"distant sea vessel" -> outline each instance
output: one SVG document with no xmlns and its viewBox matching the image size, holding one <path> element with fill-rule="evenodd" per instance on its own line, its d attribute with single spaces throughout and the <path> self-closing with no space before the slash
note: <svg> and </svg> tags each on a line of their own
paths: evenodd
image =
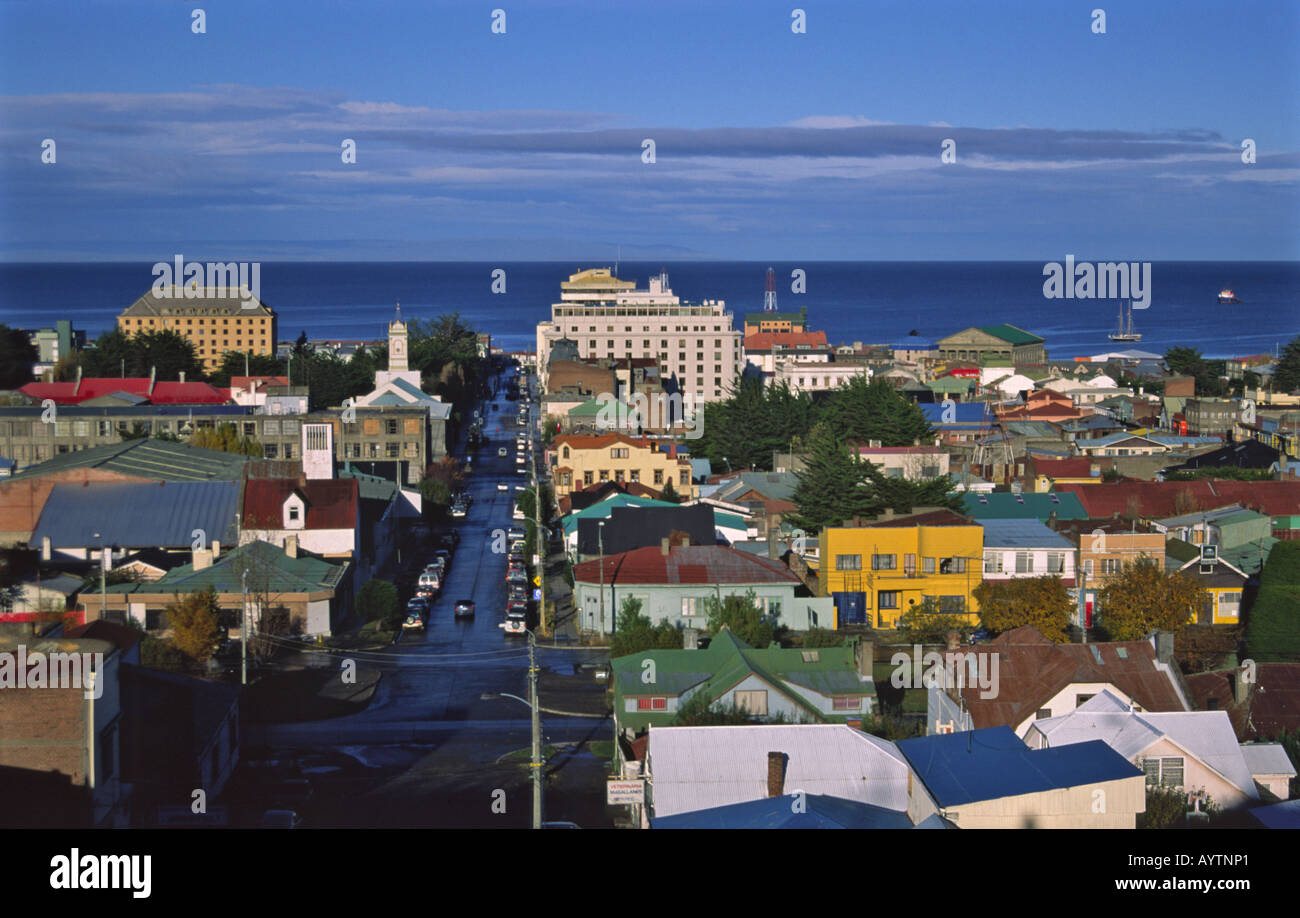
<svg viewBox="0 0 1300 918">
<path fill-rule="evenodd" d="M 1122 306 L 1119 313 L 1117 331 L 1108 335 L 1109 339 L 1113 341 L 1137 342 L 1142 340 L 1142 335 L 1134 331 L 1133 326 L 1131 300 L 1130 303 L 1126 328 L 1124 312 Z"/>
<path fill-rule="evenodd" d="M 1218 303 L 1225 304 L 1236 303 L 1240 302 L 1232 289 L 1224 288 L 1218 293 Z"/>
</svg>

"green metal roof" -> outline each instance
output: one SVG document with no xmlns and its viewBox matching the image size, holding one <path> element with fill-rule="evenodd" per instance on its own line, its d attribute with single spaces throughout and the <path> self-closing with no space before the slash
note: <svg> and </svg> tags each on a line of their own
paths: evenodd
<svg viewBox="0 0 1300 918">
<path fill-rule="evenodd" d="M 846 719 L 821 712 L 793 687 L 798 686 L 827 695 L 875 695 L 874 683 L 859 680 L 852 644 L 806 651 L 779 647 L 753 648 L 726 629 L 714 636 L 707 648 L 700 650 L 666 650 L 646 651 L 612 659 L 611 664 L 614 677 L 615 705 L 621 727 L 669 726 L 676 717 L 676 712 L 623 711 L 625 697 L 656 695 L 678 695 L 698 685 L 701 693 L 714 701 L 749 676 L 757 676 L 772 685 L 805 712 L 806 717 L 815 723 Z M 647 684 L 642 681 L 644 660 L 655 661 L 655 683 Z M 815 659 L 804 660 L 804 653 L 815 655 Z"/>
<path fill-rule="evenodd" d="M 980 331 L 1008 342 L 1014 345 L 1043 343 L 1044 339 L 1026 332 L 1019 328 L 1008 324 L 995 325 L 980 327 Z"/>
<path fill-rule="evenodd" d="M 311 556 L 290 557 L 279 547 L 260 540 L 242 545 L 219 558 L 212 566 L 196 571 L 191 563 L 173 569 L 155 582 L 119 585 L 134 588 L 127 590 L 112 589 L 115 592 L 168 593 L 200 592 L 211 587 L 218 593 L 240 593 L 243 589 L 243 571 L 248 568 L 250 575 L 250 589 L 257 592 L 304 593 L 335 590 L 348 567 L 346 562 L 336 565 Z"/>
<path fill-rule="evenodd" d="M 150 438 L 141 438 L 58 455 L 44 462 L 26 469 L 13 478 L 38 477 L 76 468 L 96 468 L 153 480 L 175 481 L 240 480 L 244 465 L 250 460 L 246 456 L 192 446 L 186 443 Z"/>
</svg>

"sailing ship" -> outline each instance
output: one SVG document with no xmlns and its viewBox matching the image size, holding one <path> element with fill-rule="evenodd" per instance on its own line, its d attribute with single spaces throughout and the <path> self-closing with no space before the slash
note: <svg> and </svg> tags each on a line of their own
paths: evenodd
<svg viewBox="0 0 1300 918">
<path fill-rule="evenodd" d="M 1127 328 L 1125 322 L 1124 311 L 1122 306 L 1119 313 L 1117 330 L 1107 336 L 1112 341 L 1136 342 L 1141 341 L 1142 335 L 1134 331 L 1133 325 L 1131 300 L 1130 300 L 1127 323 Z"/>
</svg>

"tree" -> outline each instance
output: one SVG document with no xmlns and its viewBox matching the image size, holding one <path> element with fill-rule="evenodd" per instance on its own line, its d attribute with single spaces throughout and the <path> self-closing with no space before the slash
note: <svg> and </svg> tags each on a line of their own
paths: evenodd
<svg viewBox="0 0 1300 918">
<path fill-rule="evenodd" d="M 1149 784 L 1146 788 L 1145 812 L 1138 814 L 1136 827 L 1140 829 L 1161 829 L 1182 827 L 1186 824 L 1187 804 L 1187 793 L 1176 788 Z"/>
<path fill-rule="evenodd" d="M 820 423 L 810 433 L 805 460 L 805 468 L 794 473 L 798 482 L 793 498 L 798 512 L 788 515 L 788 520 L 797 527 L 813 533 L 826 526 L 837 526 L 855 516 L 874 517 L 884 506 L 874 488 L 870 486 L 872 465 L 859 460 L 851 454 L 828 423 Z"/>
<path fill-rule="evenodd" d="M 285 362 L 272 355 L 228 351 L 223 356 L 220 367 L 208 375 L 208 380 L 212 385 L 224 388 L 229 387 L 232 377 L 249 375 L 256 376 L 286 376 Z"/>
<path fill-rule="evenodd" d="M 671 478 L 668 478 L 660 494 L 660 499 L 667 502 L 678 504 L 681 502 L 681 498 L 675 488 Z"/>
<path fill-rule="evenodd" d="M 194 664 L 203 664 L 212 656 L 222 633 L 220 626 L 220 611 L 215 590 L 210 587 L 204 591 L 178 595 L 165 608 L 166 619 L 173 634 L 172 642 L 181 653 Z"/>
<path fill-rule="evenodd" d="M 838 432 L 842 439 L 858 440 L 865 444 L 877 439 L 885 447 L 910 446 L 917 442 L 925 443 L 933 440 L 934 430 L 918 406 L 905 398 L 885 379 L 876 379 L 869 382 L 863 377 L 857 376 L 832 393 L 820 414 L 820 420 Z"/>
<path fill-rule="evenodd" d="M 0 389 L 15 389 L 34 381 L 32 368 L 39 358 L 39 353 L 27 333 L 0 323 Z"/>
<path fill-rule="evenodd" d="M 1209 594 L 1192 575 L 1182 572 L 1167 573 L 1157 561 L 1142 555 L 1100 590 L 1098 597 L 1099 624 L 1114 641 L 1136 640 L 1155 630 L 1179 631 L 1192 621 Z"/>
<path fill-rule="evenodd" d="M 1061 642 L 1067 641 L 1067 630 L 1075 607 L 1061 578 L 1053 575 L 1031 578 L 1017 578 L 1001 581 L 985 580 L 972 592 L 980 608 L 979 616 L 982 626 L 991 632 L 999 633 L 1027 625 L 1034 627 L 1051 640 Z"/>
<path fill-rule="evenodd" d="M 610 648 L 610 656 L 614 658 L 651 650 L 672 649 L 683 649 L 683 633 L 669 622 L 665 621 L 656 626 L 652 624 L 648 616 L 641 614 L 642 602 L 632 597 L 626 597 L 617 615 L 617 624 Z"/>
<path fill-rule="evenodd" d="M 744 595 L 711 596 L 704 599 L 703 603 L 710 635 L 715 635 L 725 626 L 736 637 L 755 648 L 766 648 L 772 643 L 775 633 L 775 626 L 758 605 L 754 591 L 750 590 Z"/>
<path fill-rule="evenodd" d="M 188 441 L 193 446 L 260 458 L 263 454 L 263 449 L 260 443 L 250 437 L 241 437 L 233 423 L 223 423 L 214 427 L 199 427 Z"/>
<path fill-rule="evenodd" d="M 379 621 L 388 629 L 400 626 L 400 613 L 398 592 L 393 583 L 384 580 L 372 579 L 363 585 L 357 596 L 357 611 L 365 621 Z"/>
<path fill-rule="evenodd" d="M 733 701 L 728 704 L 723 704 L 702 693 L 697 693 L 681 704 L 673 721 L 672 726 L 711 726 L 744 725 L 760 720 L 767 724 L 788 724 L 793 721 L 781 711 L 760 716 L 753 714 Z M 809 722 L 810 718 L 800 715 L 796 722 L 801 723 Z"/>
<path fill-rule="evenodd" d="M 1272 380 L 1273 388 L 1277 391 L 1288 393 L 1300 389 L 1300 335 L 1290 341 L 1283 349 L 1279 358 Z"/>
<path fill-rule="evenodd" d="M 911 643 L 946 643 L 950 634 L 955 632 L 961 642 L 965 643 L 973 632 L 973 628 L 967 620 L 964 613 L 946 613 L 939 610 L 937 600 L 931 596 L 926 596 L 920 603 L 901 615 L 898 621 L 898 630 L 903 641 Z"/>
<path fill-rule="evenodd" d="M 1196 396 L 1215 396 L 1224 394 L 1227 388 L 1222 378 L 1226 373 L 1226 362 L 1221 360 L 1206 360 L 1198 349 L 1186 347 L 1172 347 L 1165 354 L 1164 361 L 1174 375 L 1194 377 Z"/>
</svg>

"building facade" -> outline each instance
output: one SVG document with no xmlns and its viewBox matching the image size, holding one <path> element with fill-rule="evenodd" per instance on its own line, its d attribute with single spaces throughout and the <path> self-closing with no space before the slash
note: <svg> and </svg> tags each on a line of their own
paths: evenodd
<svg viewBox="0 0 1300 918">
<path fill-rule="evenodd" d="M 142 332 L 172 331 L 191 341 L 206 372 L 219 368 L 226 352 L 251 352 L 257 355 L 274 355 L 277 337 L 276 314 L 256 298 L 244 299 L 239 296 L 216 296 L 217 290 L 173 287 L 171 297 L 159 298 L 152 289 L 118 315 L 117 328 L 127 336 Z"/>
</svg>

